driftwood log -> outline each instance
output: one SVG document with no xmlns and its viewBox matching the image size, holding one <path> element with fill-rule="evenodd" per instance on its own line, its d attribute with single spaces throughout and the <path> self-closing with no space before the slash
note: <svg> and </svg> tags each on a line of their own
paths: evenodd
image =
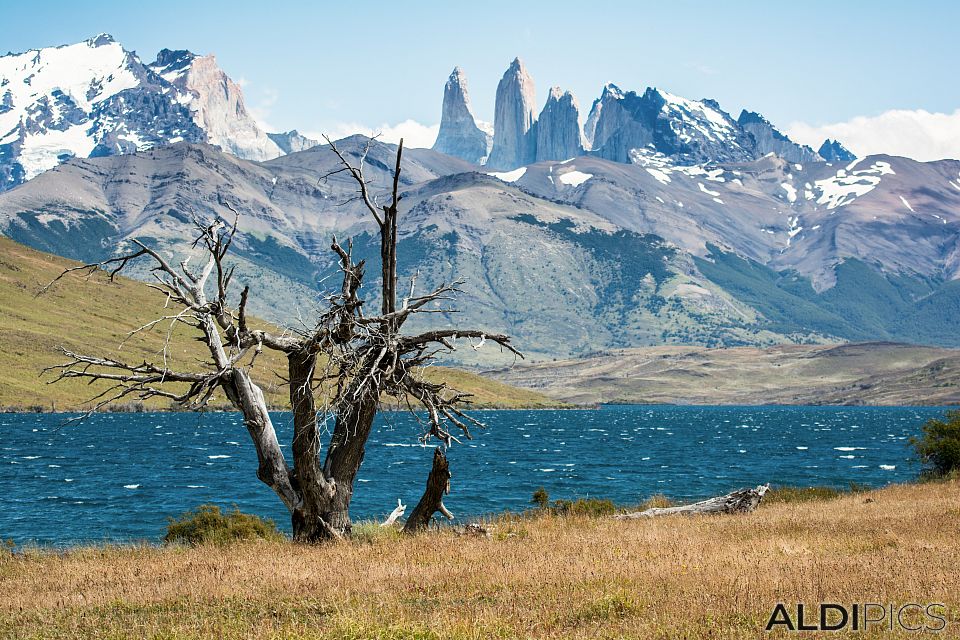
<svg viewBox="0 0 960 640">
<path fill-rule="evenodd" d="M 391 513 L 387 518 L 380 526 L 383 527 L 388 527 L 393 525 L 398 519 L 404 515 L 406 509 L 406 505 L 403 505 L 401 500 L 398 498 L 398 505 Z"/>
<path fill-rule="evenodd" d="M 754 511 L 769 488 L 769 483 L 752 489 L 744 488 L 725 495 L 712 498 L 688 505 L 662 508 L 652 508 L 641 511 L 617 515 L 616 519 L 634 519 L 677 514 L 687 515 L 704 514 L 723 514 L 746 513 Z"/>
<path fill-rule="evenodd" d="M 403 529 L 404 533 L 414 533 L 427 527 L 435 513 L 439 511 L 447 518 L 452 520 L 455 516 L 447 510 L 442 501 L 444 495 L 449 493 L 451 475 L 448 461 L 441 448 L 437 447 L 434 452 L 432 468 L 428 477 L 425 491 L 422 497 L 407 520 Z"/>
</svg>

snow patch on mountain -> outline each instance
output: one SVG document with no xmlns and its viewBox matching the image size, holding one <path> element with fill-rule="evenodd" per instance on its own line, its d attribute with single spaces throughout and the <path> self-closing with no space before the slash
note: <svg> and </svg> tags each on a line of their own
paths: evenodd
<svg viewBox="0 0 960 640">
<path fill-rule="evenodd" d="M 490 172 L 488 174 L 504 182 L 511 183 L 515 182 L 524 176 L 527 170 L 526 166 L 507 172 Z"/>
<path fill-rule="evenodd" d="M 558 177 L 559 181 L 564 184 L 575 187 L 580 185 L 593 178 L 593 175 L 575 170 L 573 170 L 563 174 Z"/>
<path fill-rule="evenodd" d="M 797 191 L 795 187 L 791 184 L 787 182 L 783 182 L 780 186 L 785 191 L 788 202 L 793 203 L 797 201 Z"/>
<path fill-rule="evenodd" d="M 834 209 L 845 206 L 874 190 L 882 182 L 881 175 L 896 175 L 889 163 L 884 161 L 876 161 L 868 169 L 858 170 L 852 170 L 860 160 L 855 160 L 844 169 L 838 170 L 834 176 L 815 182 L 815 187 L 821 193 L 815 202 L 821 205 L 825 205 L 829 209 Z"/>
</svg>

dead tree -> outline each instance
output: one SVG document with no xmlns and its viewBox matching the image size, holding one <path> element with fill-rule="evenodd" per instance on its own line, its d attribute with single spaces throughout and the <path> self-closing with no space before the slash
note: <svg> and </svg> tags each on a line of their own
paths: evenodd
<svg viewBox="0 0 960 640">
<path fill-rule="evenodd" d="M 58 366 L 56 380 L 75 378 L 110 382 L 109 389 L 93 399 L 91 412 L 122 398 L 168 398 L 191 410 L 204 407 L 218 389 L 241 414 L 258 456 L 257 477 L 275 492 L 290 512 L 295 541 L 312 542 L 338 538 L 351 533 L 350 504 L 366 444 L 383 396 L 411 410 L 424 428 L 423 439 L 436 438 L 449 447 L 457 430 L 470 439 L 470 426 L 484 426 L 462 411 L 470 396 L 424 379 L 422 371 L 439 353 L 454 350 L 456 340 L 492 342 L 522 358 L 507 336 L 474 329 L 439 329 L 409 336 L 400 331 L 406 320 L 415 314 L 453 311 L 444 307 L 460 289 L 459 280 L 417 296 L 413 281 L 402 300 L 397 293 L 397 226 L 403 141 L 399 144 L 387 204 L 379 207 L 362 170 L 370 142 L 355 165 L 328 139 L 330 148 L 340 161 L 336 172 L 350 175 L 357 188 L 356 197 L 369 212 L 379 228 L 381 264 L 381 309 L 379 315 L 366 315 L 360 292 L 365 273 L 364 261 L 354 262 L 351 242 L 343 246 L 333 237 L 331 248 L 338 258 L 342 281 L 339 291 L 327 297 L 311 328 L 280 334 L 249 327 L 246 311 L 251 291 L 245 286 L 233 308 L 230 287 L 234 271 L 226 259 L 237 230 L 237 211 L 231 225 L 219 219 L 209 224 L 198 223 L 195 244 L 205 255 L 203 267 L 193 271 L 186 260 L 175 267 L 157 251 L 134 239 L 135 251 L 98 263 L 73 268 L 63 272 L 105 270 L 113 278 L 134 260 L 150 260 L 155 281 L 151 284 L 176 311 L 136 330 L 147 330 L 162 322 L 189 325 L 209 352 L 206 371 L 180 371 L 170 366 L 165 352 L 162 362 L 131 363 L 65 351 L 68 361 Z M 292 466 L 283 455 L 261 388 L 251 377 L 251 359 L 266 348 L 284 353 L 287 360 L 290 407 L 293 419 Z M 323 453 L 320 436 L 332 420 L 332 433 Z"/>
<path fill-rule="evenodd" d="M 437 447 L 434 453 L 432 469 L 428 477 L 425 491 L 422 497 L 405 523 L 404 529 L 405 533 L 413 533 L 427 527 L 432 519 L 434 513 L 439 512 L 451 521 L 455 516 L 442 504 L 443 496 L 449 493 L 451 475 L 448 462 L 441 448 Z"/>
</svg>

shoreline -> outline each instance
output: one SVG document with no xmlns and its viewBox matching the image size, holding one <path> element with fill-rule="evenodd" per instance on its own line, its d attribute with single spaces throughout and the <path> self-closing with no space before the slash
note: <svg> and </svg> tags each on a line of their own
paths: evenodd
<svg viewBox="0 0 960 640">
<path fill-rule="evenodd" d="M 637 403 L 614 402 L 578 405 L 565 403 L 554 406 L 476 406 L 467 408 L 468 411 L 593 411 L 608 407 L 648 407 L 652 408 L 669 407 L 677 408 L 714 407 L 755 409 L 772 408 L 844 408 L 848 409 L 891 408 L 907 409 L 912 408 L 933 408 L 954 409 L 960 407 L 960 403 L 938 404 L 934 403 L 888 404 L 849 403 L 841 404 L 777 403 L 755 404 L 731 403 L 669 403 L 665 402 Z M 218 407 L 204 410 L 193 410 L 150 408 L 133 410 L 125 408 L 112 409 L 104 408 L 94 413 L 101 414 L 174 414 L 199 413 L 240 413 L 235 409 Z M 0 415 L 23 415 L 27 414 L 68 415 L 84 414 L 84 409 L 66 410 L 33 407 L 0 407 Z M 382 407 L 379 412 L 386 413 L 407 412 L 405 407 Z M 291 411 L 288 407 L 269 407 L 270 413 L 282 413 Z"/>
<path fill-rule="evenodd" d="M 455 522 L 440 522 L 434 532 L 450 532 L 474 524 L 496 527 L 498 523 L 509 521 L 530 522 L 545 516 L 566 517 L 585 516 L 591 518 L 605 518 L 624 513 L 643 510 L 652 506 L 660 507 L 690 504 L 716 496 L 706 495 L 676 500 L 663 493 L 657 493 L 640 502 L 620 503 L 601 497 L 580 497 L 551 499 L 544 508 L 531 505 L 521 511 L 513 511 L 509 507 L 496 511 L 465 517 Z M 833 500 L 888 490 L 892 488 L 929 487 L 954 481 L 949 479 L 925 479 L 918 477 L 910 480 L 871 486 L 854 482 L 805 486 L 773 484 L 761 504 L 762 508 L 784 503 L 807 503 Z M 43 542 L 27 539 L 22 542 L 0 538 L 0 554 L 5 544 L 7 552 L 15 555 L 33 552 L 46 553 L 68 553 L 86 550 L 154 549 L 158 551 L 186 546 L 178 543 L 169 544 L 163 541 L 163 533 L 159 532 L 155 538 L 142 537 L 125 539 L 95 539 L 61 542 Z M 359 530 L 381 526 L 380 519 L 362 518 L 353 522 L 353 527 Z M 285 529 L 289 522 L 284 521 L 277 525 L 286 542 L 293 544 L 290 532 Z M 235 503 L 213 503 L 223 508 Z M 184 514 L 167 514 L 172 519 Z"/>
</svg>

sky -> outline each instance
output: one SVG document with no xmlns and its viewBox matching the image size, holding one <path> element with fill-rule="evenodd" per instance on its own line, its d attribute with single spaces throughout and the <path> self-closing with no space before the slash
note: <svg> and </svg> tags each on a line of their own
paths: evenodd
<svg viewBox="0 0 960 640">
<path fill-rule="evenodd" d="M 607 81 L 636 92 L 652 85 L 689 98 L 714 98 L 735 118 L 743 107 L 759 112 L 800 142 L 817 145 L 827 136 L 838 138 L 859 154 L 886 152 L 926 159 L 960 156 L 960 85 L 957 78 L 956 30 L 960 20 L 960 2 L 769 2 L 605 2 L 496 2 L 324 2 L 166 1 L 162 3 L 0 0 L 0 53 L 77 42 L 105 31 L 149 62 L 162 47 L 216 55 L 220 67 L 242 86 L 250 110 L 269 131 L 296 129 L 313 135 L 379 131 L 389 140 L 403 135 L 416 146 L 430 146 L 439 124 L 444 81 L 456 64 L 466 72 L 473 110 L 480 120 L 493 121 L 495 86 L 513 58 L 522 57 L 537 86 L 538 111 L 553 85 L 572 91 L 585 111 Z"/>
</svg>

